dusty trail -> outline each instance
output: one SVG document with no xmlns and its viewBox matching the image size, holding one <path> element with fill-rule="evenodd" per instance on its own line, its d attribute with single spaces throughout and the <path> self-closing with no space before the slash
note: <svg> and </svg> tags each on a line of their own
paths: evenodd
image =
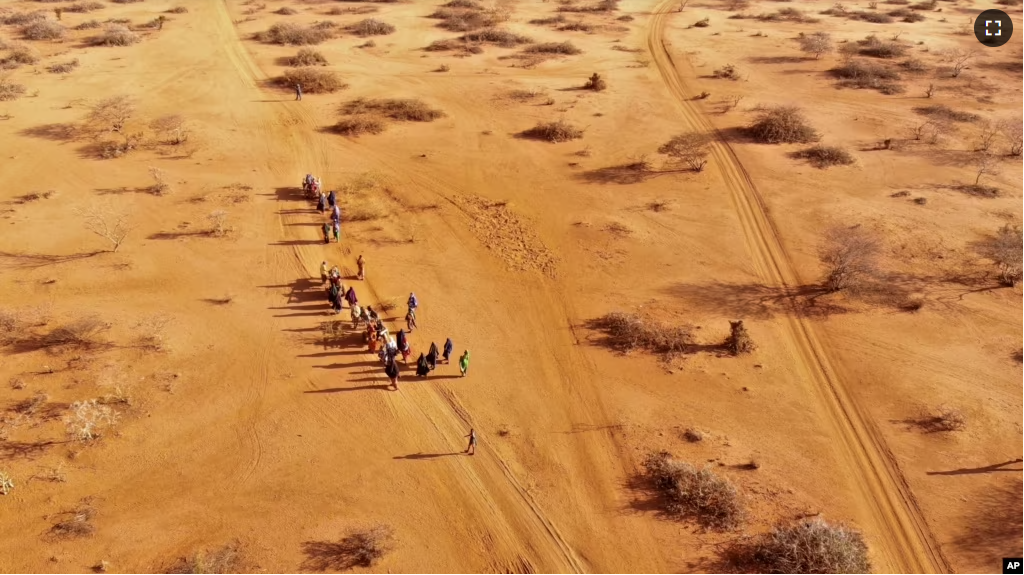
<svg viewBox="0 0 1024 575">
<path fill-rule="evenodd" d="M 842 463 L 861 494 L 859 503 L 865 510 L 862 527 L 876 538 L 874 548 L 889 569 L 902 572 L 952 572 L 951 567 L 931 533 L 906 480 L 876 427 L 861 411 L 847 390 L 839 373 L 829 358 L 822 338 L 808 321 L 795 312 L 785 317 L 785 326 L 800 365 L 796 366 L 805 376 L 801 380 L 816 395 L 841 449 Z M 710 169 L 718 171 L 730 192 L 758 275 L 765 284 L 785 288 L 796 287 L 802 283 L 780 242 L 779 235 L 754 184 L 731 148 L 712 125 L 689 103 L 690 93 L 666 46 L 664 33 L 667 17 L 676 3 L 669 1 L 657 5 L 648 32 L 648 48 L 665 83 L 677 101 L 686 124 L 691 128 L 716 135 Z"/>
</svg>

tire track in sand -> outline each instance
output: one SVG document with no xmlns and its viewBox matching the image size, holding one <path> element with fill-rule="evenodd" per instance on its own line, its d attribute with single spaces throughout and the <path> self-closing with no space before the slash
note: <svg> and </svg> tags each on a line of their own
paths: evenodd
<svg viewBox="0 0 1024 575">
<path fill-rule="evenodd" d="M 796 314 L 786 314 L 783 326 L 798 353 L 799 368 L 805 376 L 801 381 L 810 382 L 841 449 L 842 463 L 859 491 L 871 525 L 864 526 L 877 537 L 875 551 L 884 557 L 890 569 L 905 572 L 952 572 L 951 566 L 930 531 L 913 494 L 893 455 L 874 423 L 864 415 L 837 374 L 824 345 L 810 322 Z M 715 135 L 710 169 L 719 173 L 728 188 L 758 275 L 766 284 L 786 288 L 800 285 L 800 279 L 782 245 L 776 228 L 769 216 L 762 198 L 732 149 L 717 130 L 689 102 L 687 86 L 678 72 L 665 43 L 664 31 L 668 15 L 676 2 L 668 0 L 655 7 L 647 34 L 648 48 L 664 82 L 676 101 L 689 128 Z"/>
</svg>

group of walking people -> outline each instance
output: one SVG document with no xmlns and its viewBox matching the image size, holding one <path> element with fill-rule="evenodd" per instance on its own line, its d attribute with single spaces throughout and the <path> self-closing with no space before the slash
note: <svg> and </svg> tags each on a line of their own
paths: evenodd
<svg viewBox="0 0 1024 575">
<path fill-rule="evenodd" d="M 332 190 L 328 192 L 324 190 L 321 178 L 315 177 L 311 174 L 307 174 L 302 183 L 303 190 L 309 197 L 317 202 L 318 213 L 325 214 L 329 209 L 330 213 L 330 221 L 324 221 L 321 227 L 324 243 L 330 243 L 332 238 L 334 242 L 340 243 L 341 229 L 341 211 L 336 191 Z"/>
</svg>

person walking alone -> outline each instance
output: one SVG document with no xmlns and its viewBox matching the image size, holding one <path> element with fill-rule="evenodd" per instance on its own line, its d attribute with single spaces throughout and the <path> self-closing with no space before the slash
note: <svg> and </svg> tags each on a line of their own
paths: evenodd
<svg viewBox="0 0 1024 575">
<path fill-rule="evenodd" d="M 296 83 L 295 86 L 295 93 L 296 97 L 295 100 L 297 101 L 301 101 L 302 99 L 302 89 L 301 84 Z"/>
<path fill-rule="evenodd" d="M 358 270 L 357 275 L 357 279 L 361 280 L 365 280 L 365 261 L 363 255 L 360 254 L 357 259 L 357 264 Z"/>
<path fill-rule="evenodd" d="M 470 361 L 470 354 L 468 350 L 465 350 L 459 361 L 459 365 L 462 377 L 465 377 L 467 374 Z"/>
<path fill-rule="evenodd" d="M 405 318 L 409 332 L 412 332 L 417 326 L 416 320 L 415 309 L 410 307 Z"/>
<path fill-rule="evenodd" d="M 475 453 L 477 442 L 477 437 L 475 433 L 475 430 L 471 428 L 469 435 L 467 436 L 468 440 L 468 444 L 465 453 L 469 455 L 475 455 Z"/>
</svg>

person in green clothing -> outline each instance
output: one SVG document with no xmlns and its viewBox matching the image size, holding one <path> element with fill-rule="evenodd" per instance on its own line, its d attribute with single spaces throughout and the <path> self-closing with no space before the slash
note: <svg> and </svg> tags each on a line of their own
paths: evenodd
<svg viewBox="0 0 1024 575">
<path fill-rule="evenodd" d="M 469 364 L 470 360 L 470 352 L 467 350 L 465 350 L 463 355 L 459 358 L 459 365 L 462 377 L 465 377 L 468 371 Z"/>
<path fill-rule="evenodd" d="M 325 245 L 326 244 L 330 243 L 330 239 L 331 227 L 327 222 L 322 225 L 322 231 Z"/>
</svg>

